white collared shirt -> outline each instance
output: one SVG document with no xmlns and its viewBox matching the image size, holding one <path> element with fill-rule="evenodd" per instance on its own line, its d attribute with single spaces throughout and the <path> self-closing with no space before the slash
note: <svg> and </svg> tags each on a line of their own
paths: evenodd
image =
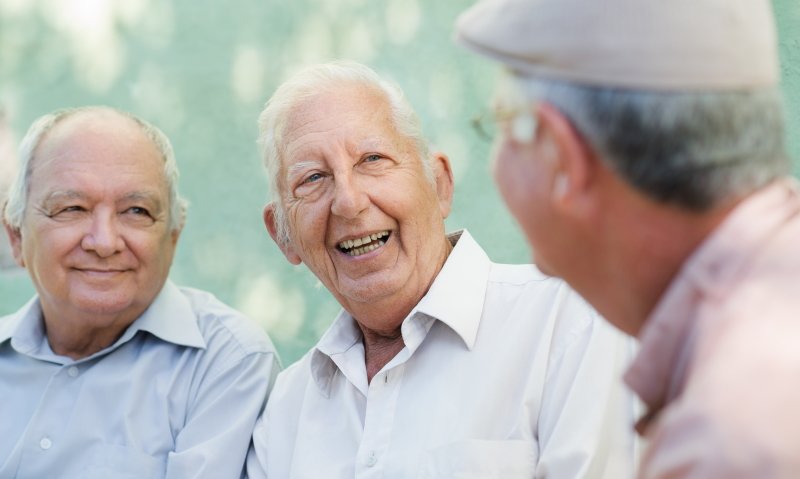
<svg viewBox="0 0 800 479">
<path fill-rule="evenodd" d="M 48 344 L 37 297 L 17 312 L 0 320 L 0 478 L 36 479 L 71 478 L 204 478 L 240 478 L 254 423 L 279 367 L 272 343 L 259 327 L 206 292 L 173 286 L 168 281 L 152 304 L 113 345 L 89 357 L 76 360 L 54 354 Z"/>
<path fill-rule="evenodd" d="M 405 346 L 368 384 L 361 333 L 351 316 L 343 310 L 315 348 L 279 376 L 265 412 L 254 431 L 254 447 L 248 457 L 248 473 L 252 479 L 425 478 L 597 478 L 620 479 L 632 477 L 634 464 L 633 401 L 622 385 L 619 375 L 633 353 L 633 342 L 612 329 L 558 279 L 547 278 L 530 265 L 501 265 L 492 263 L 468 233 L 464 231 L 429 291 L 400 326 Z"/>
</svg>

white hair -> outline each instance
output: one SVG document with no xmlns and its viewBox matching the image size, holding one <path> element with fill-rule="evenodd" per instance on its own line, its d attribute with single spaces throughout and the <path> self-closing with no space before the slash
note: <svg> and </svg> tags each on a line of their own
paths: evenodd
<svg viewBox="0 0 800 479">
<path fill-rule="evenodd" d="M 384 96 L 390 107 L 394 126 L 399 133 L 412 141 L 422 162 L 424 172 L 427 179 L 433 183 L 434 175 L 426 140 L 423 137 L 418 117 L 398 86 L 382 79 L 370 67 L 351 61 L 335 61 L 305 68 L 280 85 L 268 101 L 259 117 L 259 139 L 270 188 L 271 201 L 273 201 L 278 240 L 282 244 L 287 244 L 289 232 L 281 196 L 279 177 L 281 170 L 283 146 L 282 142 L 286 133 L 287 122 L 292 111 L 299 103 L 324 91 L 330 91 L 341 85 L 358 85 L 373 89 Z"/>
<path fill-rule="evenodd" d="M 47 114 L 34 121 L 19 146 L 19 159 L 20 163 L 16 178 L 10 188 L 4 212 L 6 223 L 13 228 L 17 229 L 21 228 L 27 204 L 31 173 L 36 150 L 48 132 L 57 124 L 65 119 L 78 113 L 91 112 L 105 110 L 112 111 L 130 119 L 141 127 L 143 133 L 149 138 L 160 153 L 164 161 L 164 173 L 168 184 L 170 208 L 170 228 L 175 232 L 182 228 L 186 218 L 187 202 L 179 194 L 177 186 L 178 172 L 174 152 L 170 142 L 166 135 L 158 128 L 146 121 L 130 113 L 103 106 L 87 106 L 83 107 L 62 109 Z"/>
</svg>

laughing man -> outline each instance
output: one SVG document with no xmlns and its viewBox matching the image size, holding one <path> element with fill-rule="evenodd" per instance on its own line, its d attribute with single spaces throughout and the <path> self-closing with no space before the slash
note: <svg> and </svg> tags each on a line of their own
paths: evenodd
<svg viewBox="0 0 800 479">
<path fill-rule="evenodd" d="M 560 477 L 629 478 L 633 462 L 630 402 L 617 378 L 631 345 L 593 313 L 563 282 L 543 276 L 533 265 L 495 265 L 467 231 L 446 235 L 444 221 L 451 208 L 453 178 L 448 157 L 428 151 L 414 112 L 399 91 L 362 65 L 340 62 L 307 68 L 279 87 L 260 117 L 261 141 L 275 199 L 265 207 L 264 220 L 270 234 L 291 264 L 306 264 L 344 308 L 315 347 L 279 377 L 267 409 L 254 434 L 255 447 L 247 460 L 250 477 L 291 478 Z"/>
</svg>

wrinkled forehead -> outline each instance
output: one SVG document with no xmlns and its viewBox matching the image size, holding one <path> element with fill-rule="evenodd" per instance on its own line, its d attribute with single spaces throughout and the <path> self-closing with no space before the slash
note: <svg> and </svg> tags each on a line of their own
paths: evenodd
<svg viewBox="0 0 800 479">
<path fill-rule="evenodd" d="M 35 149 L 29 167 L 31 187 L 35 187 L 37 179 L 49 174 L 57 175 L 66 170 L 105 171 L 111 173 L 103 178 L 111 184 L 117 179 L 115 173 L 133 175 L 153 183 L 152 187 L 167 189 L 167 180 L 164 167 L 164 158 L 158 148 L 135 121 L 113 111 L 99 110 L 92 110 L 85 112 L 79 112 L 61 120 L 44 135 Z"/>
<path fill-rule="evenodd" d="M 278 145 L 281 162 L 282 177 L 286 172 L 286 167 L 297 162 L 324 157 L 326 152 L 335 147 L 346 147 L 350 153 L 380 146 L 385 148 L 392 144 L 400 143 L 401 139 L 393 123 L 390 106 L 384 97 L 372 90 L 347 85 L 340 89 L 330 88 L 297 101 L 287 113 L 285 124 Z"/>
<path fill-rule="evenodd" d="M 301 95 L 287 111 L 284 131 L 282 137 L 287 138 L 300 132 L 311 123 L 326 119 L 331 119 L 338 124 L 348 120 L 368 118 L 372 121 L 384 119 L 391 123 L 391 105 L 387 94 L 374 86 L 353 82 L 338 81 L 327 85 L 323 88 Z"/>
</svg>

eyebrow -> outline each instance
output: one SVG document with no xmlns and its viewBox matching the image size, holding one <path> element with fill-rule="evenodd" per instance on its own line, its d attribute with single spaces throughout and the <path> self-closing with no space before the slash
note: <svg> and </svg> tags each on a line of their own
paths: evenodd
<svg viewBox="0 0 800 479">
<path fill-rule="evenodd" d="M 362 152 L 382 148 L 387 145 L 387 141 L 381 137 L 372 137 L 361 140 L 354 145 L 358 152 Z M 298 162 L 288 167 L 285 175 L 289 178 L 298 173 L 310 168 L 320 167 L 322 162 L 313 160 L 307 160 Z"/>
<path fill-rule="evenodd" d="M 310 167 L 316 167 L 320 165 L 320 162 L 316 161 L 303 161 L 296 163 L 287 168 L 287 177 L 290 177 L 298 172 L 309 168 Z"/>
<path fill-rule="evenodd" d="M 86 195 L 78 191 L 74 190 L 57 190 L 48 194 L 40 203 L 44 205 L 57 201 L 70 200 L 77 199 L 85 199 Z"/>
<path fill-rule="evenodd" d="M 68 200 L 83 200 L 89 198 L 83 193 L 76 190 L 57 190 L 48 194 L 42 201 L 43 206 L 54 202 Z M 133 191 L 122 196 L 117 202 L 131 202 L 146 201 L 155 203 L 158 208 L 162 205 L 158 193 L 151 191 Z"/>
<path fill-rule="evenodd" d="M 157 193 L 150 191 L 136 191 L 125 194 L 121 199 L 123 201 L 129 201 L 148 200 L 158 202 L 159 200 L 159 196 Z"/>
<path fill-rule="evenodd" d="M 162 208 L 162 204 L 160 196 L 156 191 L 133 191 L 122 196 L 116 203 L 143 202 L 147 202 L 152 203 L 152 205 L 155 209 L 160 211 Z"/>
</svg>

